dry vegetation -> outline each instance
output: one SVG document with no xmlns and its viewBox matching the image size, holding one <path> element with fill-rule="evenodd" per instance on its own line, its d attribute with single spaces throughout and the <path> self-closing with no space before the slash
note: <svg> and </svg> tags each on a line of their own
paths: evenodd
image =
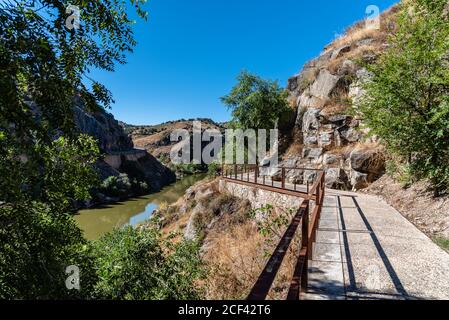
<svg viewBox="0 0 449 320">
<path fill-rule="evenodd" d="M 202 256 L 208 270 L 208 276 L 203 284 L 206 290 L 206 299 L 229 299 L 234 300 L 245 299 L 264 267 L 268 259 L 267 252 L 273 252 L 275 246 L 280 239 L 279 235 L 284 232 L 287 226 L 283 226 L 270 239 L 264 238 L 259 231 L 256 219 L 250 214 L 252 210 L 248 202 L 228 195 L 218 193 L 218 181 L 209 182 L 196 184 L 192 189 L 199 197 L 191 197 L 187 195 L 174 205 L 164 208 L 158 213 L 164 218 L 163 227 L 163 232 L 167 234 L 175 232 L 179 234 L 178 241 L 182 236 L 191 218 L 199 229 L 199 236 L 202 241 Z M 268 297 L 270 299 L 285 299 L 296 262 L 297 246 L 292 246 L 287 255 Z M 274 209 L 271 213 L 273 218 L 284 211 Z M 192 215 L 198 205 L 203 209 Z M 292 243 L 300 243 L 299 239 L 295 239 Z"/>
<path fill-rule="evenodd" d="M 338 56 L 332 59 L 330 59 L 326 67 L 332 74 L 341 73 L 344 60 L 349 60 L 355 62 L 361 59 L 372 56 L 375 58 L 380 52 L 382 52 L 387 42 L 388 37 L 395 31 L 395 14 L 398 9 L 398 4 L 381 14 L 380 19 L 380 30 L 370 29 L 365 27 L 365 21 L 360 21 L 346 30 L 346 32 L 335 40 L 325 48 L 325 53 L 342 47 L 349 46 L 350 50 L 342 53 Z"/>
</svg>

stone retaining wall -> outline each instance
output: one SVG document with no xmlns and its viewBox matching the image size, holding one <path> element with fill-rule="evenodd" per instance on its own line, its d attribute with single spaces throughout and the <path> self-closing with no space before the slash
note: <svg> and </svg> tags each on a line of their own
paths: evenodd
<svg viewBox="0 0 449 320">
<path fill-rule="evenodd" d="M 230 181 L 220 180 L 219 185 L 219 191 L 223 193 L 227 192 L 236 197 L 250 201 L 251 204 L 254 210 L 255 209 L 263 207 L 267 205 L 271 205 L 275 207 L 286 209 L 299 209 L 299 207 L 302 202 L 301 198 L 293 196 L 280 194 L 278 193 L 260 189 L 256 187 L 253 187 L 231 182 Z"/>
</svg>

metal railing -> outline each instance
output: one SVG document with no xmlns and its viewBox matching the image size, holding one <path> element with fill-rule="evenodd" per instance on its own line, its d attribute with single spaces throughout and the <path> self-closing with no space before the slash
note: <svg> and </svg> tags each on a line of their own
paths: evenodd
<svg viewBox="0 0 449 320">
<path fill-rule="evenodd" d="M 266 190 L 286 194 L 307 198 L 310 188 L 318 178 L 322 170 L 309 168 L 278 167 L 274 168 L 270 167 L 265 167 L 253 165 L 234 165 L 230 166 L 222 166 L 221 175 L 223 179 L 228 180 L 247 185 L 254 185 Z M 299 178 L 305 176 L 307 177 L 304 179 Z"/>
<path fill-rule="evenodd" d="M 316 242 L 316 236 L 325 196 L 325 172 L 321 170 L 302 168 L 277 168 L 277 172 L 280 172 L 280 181 L 274 182 L 272 178 L 267 186 L 265 176 L 261 175 L 261 167 L 253 166 L 242 166 L 241 170 L 235 165 L 233 169 L 222 168 L 222 178 L 233 182 L 255 186 L 270 191 L 289 194 L 297 196 L 302 199 L 301 205 L 267 263 L 265 267 L 248 296 L 248 300 L 264 300 L 266 299 L 277 274 L 297 232 L 301 224 L 301 242 L 298 254 L 298 258 L 292 278 L 287 298 L 287 300 L 296 300 L 300 299 L 301 294 L 306 292 L 308 287 L 308 261 L 312 259 L 313 251 L 313 243 Z M 295 184 L 292 191 L 291 184 L 286 184 L 286 176 L 287 170 L 315 171 L 316 177 L 310 189 L 308 183 L 304 192 L 300 190 Z"/>
</svg>

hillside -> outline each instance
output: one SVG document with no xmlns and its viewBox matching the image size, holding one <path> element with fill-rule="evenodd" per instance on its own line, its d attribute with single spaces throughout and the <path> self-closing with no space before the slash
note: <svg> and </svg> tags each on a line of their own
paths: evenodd
<svg viewBox="0 0 449 320">
<path fill-rule="evenodd" d="M 305 64 L 300 72 L 289 79 L 287 87 L 291 107 L 295 109 L 297 115 L 294 127 L 290 129 L 291 135 L 284 138 L 285 142 L 283 148 L 287 150 L 283 156 L 283 164 L 289 167 L 304 167 L 325 168 L 327 173 L 326 183 L 329 188 L 358 190 L 366 187 L 381 176 L 385 170 L 385 160 L 382 148 L 376 137 L 368 137 L 369 130 L 363 126 L 363 117 L 351 114 L 350 109 L 357 106 L 357 102 L 364 93 L 360 85 L 370 77 L 369 72 L 362 66 L 375 62 L 378 56 L 387 46 L 388 34 L 394 32 L 394 17 L 397 7 L 393 7 L 381 15 L 381 30 L 366 29 L 364 21 L 359 22 L 347 30 L 345 34 L 326 46 L 320 56 Z M 300 183 L 313 179 L 307 171 L 300 175 L 292 173 L 288 178 L 293 182 Z"/>
<path fill-rule="evenodd" d="M 207 119 L 192 119 L 186 120 L 182 119 L 177 121 L 172 121 L 157 125 L 149 126 L 138 126 L 121 123 L 125 131 L 130 135 L 135 146 L 146 150 L 155 157 L 159 159 L 169 159 L 170 151 L 176 143 L 171 141 L 170 137 L 172 132 L 176 130 L 188 130 L 192 135 L 193 129 L 193 121 L 200 121 L 202 126 L 202 130 L 213 129 L 222 131 L 224 128 L 222 124 L 215 123 L 213 120 Z"/>
<path fill-rule="evenodd" d="M 144 151 L 136 149 L 130 136 L 125 131 L 118 121 L 110 114 L 103 110 L 99 110 L 95 112 L 90 112 L 85 109 L 82 104 L 78 103 L 74 108 L 75 124 L 80 131 L 93 137 L 97 140 L 99 147 L 105 156 L 94 165 L 102 181 L 109 179 L 121 179 L 125 177 L 130 179 L 136 184 L 144 182 L 147 187 L 142 192 L 144 193 L 158 191 L 163 187 L 175 181 L 175 175 L 165 166 L 150 154 Z M 94 197 L 94 202 L 86 205 L 91 205 L 104 202 L 113 202 L 118 200 L 118 197 L 108 198 L 109 194 L 102 194 L 102 192 L 95 192 Z M 122 198 L 138 195 L 135 191 L 127 190 Z"/>
</svg>

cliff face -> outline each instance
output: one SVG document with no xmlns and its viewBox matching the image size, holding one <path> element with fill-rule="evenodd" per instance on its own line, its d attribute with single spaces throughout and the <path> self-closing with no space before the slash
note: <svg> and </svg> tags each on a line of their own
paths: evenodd
<svg viewBox="0 0 449 320">
<path fill-rule="evenodd" d="M 86 112 L 82 106 L 79 105 L 74 107 L 75 122 L 80 131 L 94 137 L 98 142 L 101 149 L 106 152 L 111 152 L 126 151 L 134 148 L 131 138 L 124 132 L 124 131 L 117 121 L 112 115 L 103 111 L 99 111 L 92 113 Z"/>
<path fill-rule="evenodd" d="M 171 134 L 176 130 L 186 130 L 190 133 L 191 139 L 193 136 L 193 122 L 197 121 L 201 122 L 201 129 L 202 131 L 210 129 L 221 131 L 225 128 L 209 119 L 192 119 L 190 120 L 183 120 L 175 121 L 155 126 L 126 126 L 131 135 L 135 146 L 146 150 L 155 157 L 159 159 L 164 159 L 168 160 L 170 157 L 170 152 L 172 149 L 178 142 L 171 142 Z M 203 149 L 208 143 L 203 143 Z"/>
<path fill-rule="evenodd" d="M 381 176 L 385 168 L 385 161 L 383 151 L 376 137 L 368 136 L 369 130 L 363 126 L 363 117 L 353 116 L 349 111 L 352 107 L 356 107 L 363 93 L 362 84 L 369 79 L 370 75 L 363 65 L 375 62 L 379 54 L 388 46 L 387 41 L 388 34 L 394 32 L 394 19 L 396 8 L 394 7 L 381 15 L 381 30 L 367 29 L 364 22 L 357 23 L 342 36 L 327 46 L 320 56 L 305 64 L 301 72 L 290 78 L 287 87 L 291 106 L 298 111 L 290 145 L 284 157 L 284 165 L 291 167 L 303 167 L 324 168 L 327 173 L 327 186 L 340 189 L 361 189 Z M 312 178 L 309 172 L 297 174 L 288 177 L 297 182 L 304 182 Z"/>
<path fill-rule="evenodd" d="M 131 137 L 124 130 L 117 120 L 110 114 L 103 111 L 99 111 L 92 113 L 85 110 L 79 103 L 74 109 L 75 122 L 80 131 L 93 137 L 97 140 L 101 150 L 105 153 L 105 157 L 96 164 L 96 168 L 100 176 L 103 180 L 111 176 L 118 176 L 122 173 L 127 173 L 130 177 L 145 181 L 150 187 L 151 191 L 158 191 L 166 185 L 176 181 L 176 176 L 171 171 L 145 150 L 135 149 Z"/>
</svg>

